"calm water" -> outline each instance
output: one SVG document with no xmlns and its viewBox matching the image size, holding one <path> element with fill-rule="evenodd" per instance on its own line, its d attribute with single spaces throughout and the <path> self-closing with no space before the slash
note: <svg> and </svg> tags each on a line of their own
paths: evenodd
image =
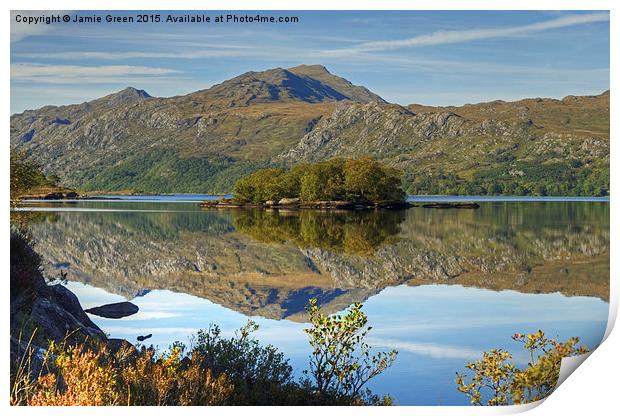
<svg viewBox="0 0 620 416">
<path fill-rule="evenodd" d="M 316 298 L 325 310 L 335 314 L 354 302 L 362 302 L 373 328 L 367 341 L 378 349 L 398 349 L 396 364 L 374 380 L 370 387 L 377 393 L 390 393 L 399 404 L 467 404 L 466 398 L 454 388 L 454 373 L 485 350 L 502 347 L 514 353 L 517 363 L 524 364 L 526 358 L 509 338 L 514 333 L 540 330 L 563 339 L 577 335 L 591 348 L 600 343 L 607 322 L 609 287 L 609 204 L 604 200 L 509 200 L 493 198 L 482 200 L 479 210 L 439 210 L 418 208 L 397 212 L 275 212 L 255 210 L 202 211 L 194 201 L 205 199 L 200 195 L 104 201 L 30 202 L 23 205 L 32 222 L 37 248 L 44 258 L 46 273 L 52 276 L 66 269 L 73 290 L 85 308 L 128 298 L 140 307 L 139 314 L 120 320 L 92 318 L 106 333 L 133 341 L 137 335 L 154 334 L 150 341 L 163 348 L 177 340 L 185 340 L 195 331 L 216 322 L 229 335 L 250 317 L 261 325 L 257 337 L 284 350 L 299 373 L 305 367 L 309 350 L 303 328 L 307 326 L 304 309 L 309 298 Z"/>
</svg>

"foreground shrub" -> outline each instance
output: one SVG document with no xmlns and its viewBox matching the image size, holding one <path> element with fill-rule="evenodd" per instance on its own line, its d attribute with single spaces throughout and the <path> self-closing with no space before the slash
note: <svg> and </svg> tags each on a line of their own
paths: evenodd
<svg viewBox="0 0 620 416">
<path fill-rule="evenodd" d="M 51 372 L 39 377 L 36 383 L 37 390 L 27 403 L 31 405 L 51 405 L 56 406 L 79 405 L 208 405 L 226 404 L 234 388 L 225 374 L 215 377 L 209 369 L 202 371 L 203 358 L 195 354 L 189 357 L 181 358 L 181 348 L 174 346 L 167 353 L 157 356 L 153 350 L 147 350 L 140 354 L 131 353 L 127 348 L 112 355 L 105 346 L 97 352 L 73 345 L 67 349 L 59 348 L 52 344 L 47 353 Z"/>
<path fill-rule="evenodd" d="M 230 401 L 235 404 L 254 405 L 264 405 L 280 403 L 287 403 L 295 399 L 290 396 L 295 392 L 299 395 L 299 387 L 293 381 L 293 370 L 284 354 L 272 345 L 263 346 L 251 335 L 258 329 L 258 325 L 253 321 L 249 322 L 237 332 L 235 337 L 229 338 L 222 338 L 219 326 L 213 326 L 204 331 L 199 331 L 192 341 L 194 354 L 204 358 L 204 367 L 217 374 L 225 374 L 235 387 Z"/>
<path fill-rule="evenodd" d="M 396 357 L 395 351 L 370 355 L 370 347 L 362 341 L 370 328 L 366 328 L 367 318 L 361 311 L 361 305 L 355 304 L 344 315 L 328 316 L 322 315 L 314 299 L 307 310 L 313 327 L 307 330 L 312 348 L 310 371 L 299 381 L 293 380 L 293 370 L 284 354 L 271 345 L 263 346 L 252 335 L 259 327 L 251 320 L 231 338 L 223 338 L 217 325 L 200 332 L 193 338 L 189 350 L 183 343 L 176 343 L 162 354 L 150 347 L 137 350 L 128 343 L 113 353 L 105 343 L 98 347 L 58 345 L 52 342 L 43 357 L 44 370 L 32 375 L 24 365 L 18 365 L 12 377 L 11 404 L 48 405 L 245 405 L 358 405 L 392 404 L 389 397 L 380 398 L 364 388 L 367 382 L 390 366 Z"/>
<path fill-rule="evenodd" d="M 320 312 L 315 299 L 312 299 L 308 308 L 308 312 L 312 326 L 304 331 L 309 335 L 312 350 L 309 372 L 313 386 L 320 397 L 341 404 L 390 404 L 391 398 L 380 398 L 371 394 L 369 390 L 364 388 L 368 381 L 379 374 L 392 365 L 398 353 L 394 350 L 386 353 L 380 352 L 371 356 L 371 347 L 363 340 L 372 327 L 367 327 L 367 317 L 361 310 L 362 306 L 359 302 L 351 306 L 345 315 L 328 316 Z"/>
<path fill-rule="evenodd" d="M 511 362 L 512 356 L 509 352 L 496 349 L 483 353 L 482 359 L 470 362 L 465 367 L 472 373 L 469 378 L 463 373 L 457 373 L 457 389 L 468 396 L 472 404 L 495 406 L 501 405 L 522 404 L 540 400 L 548 396 L 553 390 L 558 380 L 562 358 L 588 353 L 588 348 L 579 345 L 579 338 L 574 337 L 563 343 L 555 340 L 546 338 L 544 332 L 539 331 L 530 335 L 518 334 L 513 335 L 513 340 L 522 343 L 525 350 L 529 353 L 530 361 L 525 369 L 519 369 Z"/>
</svg>

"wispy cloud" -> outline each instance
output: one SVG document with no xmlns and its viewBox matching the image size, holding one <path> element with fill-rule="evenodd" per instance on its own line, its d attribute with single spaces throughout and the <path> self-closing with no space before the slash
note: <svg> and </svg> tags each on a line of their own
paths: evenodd
<svg viewBox="0 0 620 416">
<path fill-rule="evenodd" d="M 24 17 L 31 17 L 40 16 L 41 12 L 27 11 L 11 11 L 10 16 L 11 19 L 10 24 L 10 39 L 11 43 L 21 40 L 29 36 L 40 35 L 47 33 L 51 29 L 51 25 L 41 24 L 29 24 L 16 22 L 16 16 L 20 15 Z"/>
<path fill-rule="evenodd" d="M 120 65 L 87 66 L 69 65 L 50 65 L 23 63 L 16 63 L 11 65 L 11 81 L 21 81 L 45 83 L 57 84 L 61 83 L 88 82 L 104 83 L 109 82 L 115 82 L 132 77 L 138 76 L 159 77 L 179 73 L 179 71 L 172 69 L 155 67 Z"/>
<path fill-rule="evenodd" d="M 229 46 L 225 49 L 198 50 L 177 52 L 156 51 L 152 52 L 135 51 L 113 52 L 91 51 L 77 51 L 57 53 L 18 53 L 14 56 L 21 58 L 50 59 L 77 60 L 89 59 L 108 60 L 152 59 L 202 59 L 228 57 L 236 57 L 253 55 L 247 51 L 253 48 L 250 46 L 236 46 Z"/>
<path fill-rule="evenodd" d="M 384 41 L 377 41 L 362 43 L 350 49 L 338 49 L 327 52 L 334 54 L 342 54 L 396 49 L 401 48 L 427 46 L 469 42 L 478 40 L 519 36 L 543 31 L 571 26 L 604 21 L 609 21 L 609 13 L 590 13 L 579 15 L 571 15 L 526 25 L 500 28 L 463 30 L 455 31 L 439 31 L 429 34 L 421 35 L 410 38 Z"/>
<path fill-rule="evenodd" d="M 55 26 L 51 24 L 30 24 L 24 22 L 24 18 L 33 17 L 37 17 L 57 15 L 61 13 L 64 14 L 69 14 L 74 12 L 72 11 L 58 11 L 54 10 L 36 11 L 22 11 L 12 10 L 10 14 L 10 39 L 11 43 L 19 41 L 31 36 L 38 36 L 48 34 Z M 20 22 L 16 21 L 16 15 L 20 15 L 22 19 Z"/>
<path fill-rule="evenodd" d="M 369 338 L 368 342 L 377 347 L 393 348 L 401 351 L 405 351 L 417 354 L 429 356 L 436 358 L 455 358 L 467 360 L 476 358 L 477 356 L 481 355 L 480 351 L 465 347 L 444 345 L 429 343 L 421 343 L 381 338 Z"/>
</svg>

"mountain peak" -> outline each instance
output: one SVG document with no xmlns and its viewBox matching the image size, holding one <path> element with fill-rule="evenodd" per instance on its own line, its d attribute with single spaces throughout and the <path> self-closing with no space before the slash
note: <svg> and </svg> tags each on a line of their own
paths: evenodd
<svg viewBox="0 0 620 416">
<path fill-rule="evenodd" d="M 296 74 L 311 75 L 326 74 L 330 74 L 330 73 L 325 66 L 318 64 L 313 64 L 309 65 L 305 64 L 301 64 L 287 69 L 287 70 Z"/>
<path fill-rule="evenodd" d="M 128 97 L 147 98 L 151 98 L 153 97 L 144 90 L 140 89 L 139 89 L 129 86 L 128 87 L 113 94 L 112 95 L 123 97 Z"/>
<path fill-rule="evenodd" d="M 245 106 L 257 103 L 292 101 L 300 101 L 310 103 L 331 102 L 347 100 L 364 103 L 375 101 L 385 103 L 382 98 L 363 87 L 355 85 L 345 79 L 332 74 L 323 65 L 300 65 L 286 69 L 280 67 L 261 71 L 250 71 L 219 84 L 198 93 L 206 99 L 215 107 L 232 107 Z"/>
<path fill-rule="evenodd" d="M 113 106 L 126 103 L 148 99 L 153 97 L 144 90 L 138 89 L 130 86 L 117 92 L 110 94 L 98 99 L 90 104 L 104 104 L 109 106 Z"/>
<path fill-rule="evenodd" d="M 387 103 L 384 99 L 362 86 L 355 85 L 346 79 L 333 74 L 324 66 L 319 64 L 307 65 L 303 64 L 288 69 L 290 72 L 303 77 L 308 77 L 328 85 L 338 91 L 352 101 L 365 103 L 368 102 L 374 102 Z"/>
</svg>

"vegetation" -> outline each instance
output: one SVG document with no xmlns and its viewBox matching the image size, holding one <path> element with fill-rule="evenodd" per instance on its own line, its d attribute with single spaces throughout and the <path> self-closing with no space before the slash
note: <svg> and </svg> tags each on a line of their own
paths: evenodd
<svg viewBox="0 0 620 416">
<path fill-rule="evenodd" d="M 467 363 L 466 368 L 472 373 L 469 378 L 463 373 L 457 373 L 456 385 L 458 390 L 468 396 L 472 404 L 495 406 L 527 403 L 543 399 L 551 393 L 555 387 L 559 376 L 561 362 L 562 358 L 579 355 L 588 352 L 587 348 L 583 346 L 578 346 L 580 338 L 574 337 L 563 343 L 553 339 L 546 338 L 542 330 L 529 335 L 519 334 L 512 335 L 513 340 L 522 343 L 524 348 L 529 353 L 530 361 L 525 369 L 519 369 L 511 362 L 512 356 L 509 352 L 496 349 L 483 353 L 482 359 Z"/>
<path fill-rule="evenodd" d="M 405 195 L 401 188 L 401 175 L 397 170 L 387 167 L 372 157 L 362 157 L 357 159 L 336 158 L 316 163 L 299 165 L 288 171 L 278 168 L 262 169 L 240 179 L 236 183 L 234 187 L 235 200 L 242 203 L 253 203 L 257 204 L 273 201 L 277 202 L 283 198 L 299 198 L 303 201 L 344 201 L 360 203 L 372 203 L 384 201 L 400 201 L 404 199 Z"/>
<path fill-rule="evenodd" d="M 315 391 L 322 397 L 329 397 L 335 399 L 338 404 L 357 404 L 365 397 L 368 402 L 389 404 L 391 399 L 373 396 L 368 389 L 363 390 L 366 383 L 392 365 L 396 358 L 397 354 L 395 350 L 385 353 L 380 352 L 374 355 L 370 355 L 371 347 L 364 342 L 364 338 L 371 329 L 367 324 L 367 316 L 361 311 L 362 305 L 358 303 L 353 304 L 346 315 L 336 315 L 328 316 L 322 313 L 318 307 L 316 299 L 312 299 L 307 309 L 312 327 L 304 331 L 309 335 L 312 351 L 309 374 L 313 377 Z"/>
<path fill-rule="evenodd" d="M 29 277 L 39 272 L 41 265 L 41 259 L 39 255 L 34 249 L 34 243 L 27 225 L 36 214 L 13 210 L 20 197 L 36 186 L 49 183 L 38 165 L 26 160 L 25 153 L 10 149 L 10 197 L 11 201 L 10 222 L 10 283 L 11 299 L 15 293 L 22 293 L 27 297 L 32 295 L 34 280 Z"/>
<path fill-rule="evenodd" d="M 516 162 L 508 165 L 486 168 L 475 171 L 471 180 L 467 180 L 454 173 L 440 173 L 433 175 L 420 175 L 408 177 L 405 181 L 410 184 L 407 189 L 410 194 L 477 195 L 506 195 L 529 196 L 609 196 L 610 185 L 609 165 L 586 167 L 582 166 L 581 162 L 575 160 L 569 163 L 559 162 L 550 163 L 536 162 Z"/>
<path fill-rule="evenodd" d="M 175 193 L 222 193 L 227 192 L 231 189 L 236 179 L 260 167 L 259 163 L 238 161 L 219 155 L 208 155 L 200 157 L 182 157 L 176 152 L 172 150 L 156 149 L 124 160 L 124 161 L 97 174 L 84 183 L 80 188 L 86 191 L 97 191 L 101 190 L 116 191 Z"/>
<path fill-rule="evenodd" d="M 15 405 L 272 405 L 319 405 L 323 404 L 356 405 L 392 404 L 390 397 L 379 397 L 363 389 L 368 380 L 380 374 L 394 362 L 396 351 L 370 356 L 370 347 L 362 340 L 370 328 L 366 328 L 367 319 L 359 304 L 355 304 L 342 316 L 330 317 L 322 315 L 314 300 L 307 309 L 313 326 L 307 330 L 312 348 L 310 377 L 306 376 L 296 382 L 293 377 L 293 370 L 285 356 L 271 345 L 263 346 L 251 334 L 259 328 L 251 320 L 230 339 L 223 338 L 217 325 L 197 333 L 189 347 L 177 342 L 162 354 L 151 348 L 135 349 L 128 344 L 113 352 L 105 344 L 97 348 L 51 343 L 44 356 L 44 370 L 32 375 L 22 360 L 12 367 L 11 403 Z"/>
<path fill-rule="evenodd" d="M 454 107 L 402 106 L 386 103 L 376 95 L 328 72 L 319 65 L 246 73 L 205 90 L 170 98 L 147 97 L 145 93 L 129 89 L 87 103 L 59 107 L 49 106 L 11 116 L 10 144 L 28 152 L 29 157 L 58 174 L 64 185 L 90 191 L 196 192 L 219 193 L 230 192 L 236 180 L 260 168 L 327 160 L 338 156 L 350 158 L 372 155 L 405 172 L 403 182 L 408 193 L 508 194 L 597 195 L 609 189 L 610 91 L 596 96 L 567 97 L 561 100 L 538 98 L 510 102 L 498 101 Z M 509 171 L 522 171 L 524 175 L 511 175 Z M 566 182 L 566 190 L 553 185 Z M 443 190 L 443 182 L 451 186 L 451 190 Z M 457 177 L 455 182 L 441 175 Z"/>
<path fill-rule="evenodd" d="M 30 160 L 28 160 L 25 153 L 11 148 L 10 153 L 10 197 L 12 206 L 20 197 L 36 186 L 49 184 L 49 180 L 45 176 L 41 170 L 40 166 Z"/>
</svg>

